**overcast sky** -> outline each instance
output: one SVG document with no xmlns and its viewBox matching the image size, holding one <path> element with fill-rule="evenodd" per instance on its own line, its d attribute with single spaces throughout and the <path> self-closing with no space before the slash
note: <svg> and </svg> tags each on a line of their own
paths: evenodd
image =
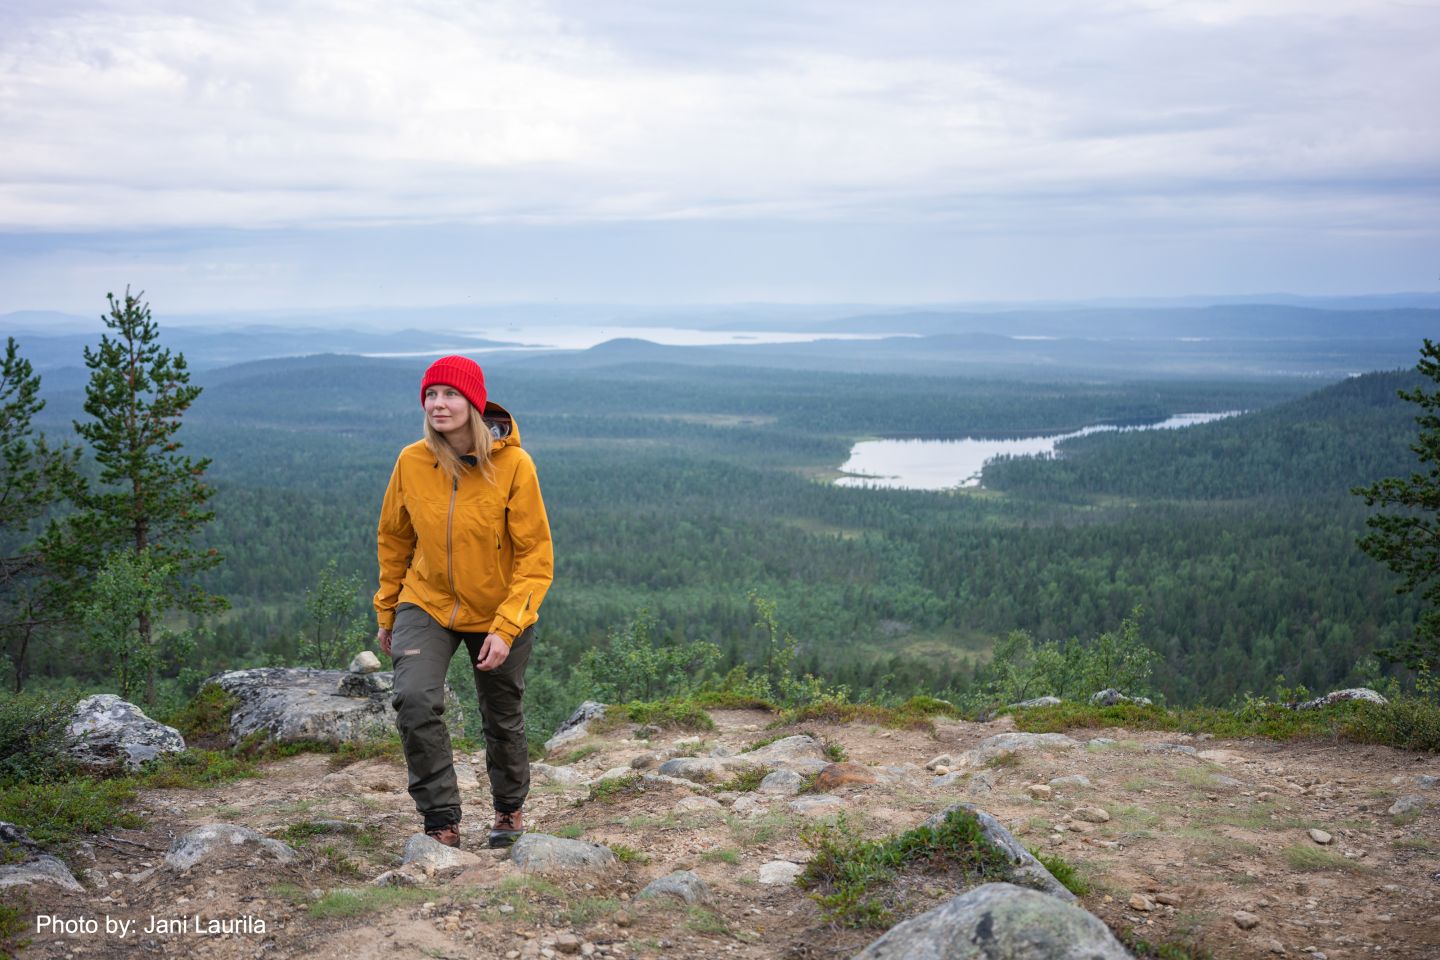
<svg viewBox="0 0 1440 960">
<path fill-rule="evenodd" d="M 1354 293 L 1440 288 L 1440 3 L 1363 0 L 935 0 L 881 4 L 868 0 L 402 0 L 202 4 L 188 0 L 8 0 L 0 9 L 0 309 L 101 310 L 106 290 L 142 286 L 157 311 L 507 302 L 938 301 L 1251 292 Z"/>
</svg>

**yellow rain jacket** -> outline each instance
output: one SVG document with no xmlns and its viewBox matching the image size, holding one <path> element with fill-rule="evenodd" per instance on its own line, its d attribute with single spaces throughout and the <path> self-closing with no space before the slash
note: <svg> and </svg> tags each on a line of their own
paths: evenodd
<svg viewBox="0 0 1440 960">
<path fill-rule="evenodd" d="M 380 628 L 392 628 L 396 604 L 406 602 L 417 604 L 442 626 L 465 633 L 495 632 L 509 642 L 537 620 L 537 611 L 553 579 L 553 552 L 550 531 L 533 460 L 521 447 L 519 432 L 508 412 L 497 404 L 487 402 L 484 415 L 494 434 L 489 479 L 478 469 L 468 469 L 456 484 L 442 471 L 422 439 L 401 450 L 385 493 L 377 531 L 379 588 L 373 599 Z"/>
</svg>

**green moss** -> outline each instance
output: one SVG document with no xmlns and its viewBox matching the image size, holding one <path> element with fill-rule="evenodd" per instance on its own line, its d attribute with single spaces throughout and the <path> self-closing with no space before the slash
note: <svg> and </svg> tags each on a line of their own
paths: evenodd
<svg viewBox="0 0 1440 960">
<path fill-rule="evenodd" d="M 939 715 L 959 718 L 964 714 L 952 704 L 932 697 L 916 696 L 896 706 L 888 706 L 871 703 L 854 703 L 837 699 L 830 699 L 784 712 L 781 716 L 782 723 L 799 723 L 809 721 L 836 723 L 865 722 L 896 729 L 909 729 L 930 731 L 934 729 L 933 717 Z"/>
<path fill-rule="evenodd" d="M 26 894 L 14 892 L 14 888 L 10 888 L 5 902 L 0 902 L 0 960 L 10 960 L 19 956 L 21 950 L 29 946 L 32 942 L 29 938 L 22 936 L 30 929 L 30 918 L 33 914 Z"/>
</svg>

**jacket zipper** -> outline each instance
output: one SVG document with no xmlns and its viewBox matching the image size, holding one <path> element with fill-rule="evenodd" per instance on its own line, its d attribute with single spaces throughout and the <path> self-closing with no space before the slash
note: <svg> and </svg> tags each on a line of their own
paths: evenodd
<svg viewBox="0 0 1440 960">
<path fill-rule="evenodd" d="M 454 607 L 447 627 L 452 629 L 457 619 L 460 606 L 460 601 L 455 586 L 453 567 L 453 519 L 458 486 L 458 478 L 452 481 L 452 489 L 447 516 L 446 540 L 447 544 L 447 576 L 451 593 L 455 601 Z"/>
</svg>

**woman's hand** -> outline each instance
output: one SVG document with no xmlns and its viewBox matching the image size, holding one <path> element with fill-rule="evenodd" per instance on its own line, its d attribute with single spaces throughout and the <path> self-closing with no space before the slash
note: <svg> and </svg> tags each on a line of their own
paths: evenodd
<svg viewBox="0 0 1440 960">
<path fill-rule="evenodd" d="M 393 636 L 392 630 L 385 628 L 378 628 L 376 638 L 381 649 L 387 656 L 391 655 Z"/>
<path fill-rule="evenodd" d="M 510 650 L 509 646 L 501 635 L 492 632 L 487 635 L 483 643 L 481 651 L 476 663 L 476 669 L 483 671 L 488 671 L 498 668 L 507 658 Z"/>
</svg>

